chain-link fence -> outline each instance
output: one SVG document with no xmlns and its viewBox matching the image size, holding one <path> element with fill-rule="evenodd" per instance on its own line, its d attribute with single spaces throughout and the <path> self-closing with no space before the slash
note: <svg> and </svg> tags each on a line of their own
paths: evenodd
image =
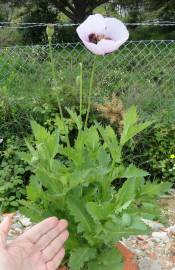
<svg viewBox="0 0 175 270">
<path fill-rule="evenodd" d="M 130 106 L 130 103 L 139 103 L 141 98 L 145 107 L 149 105 L 144 103 L 144 97 L 148 95 L 153 103 L 155 99 L 156 106 L 160 106 L 163 101 L 163 95 L 167 98 L 168 95 L 170 101 L 174 100 L 175 88 L 175 41 L 129 41 L 115 53 L 104 56 L 97 56 L 96 63 L 95 82 L 94 84 L 96 97 L 100 98 L 108 95 L 113 91 L 125 96 L 125 100 Z M 21 46 L 0 48 L 0 90 L 3 93 L 10 90 L 12 94 L 19 96 L 25 94 L 33 96 L 50 91 L 51 87 L 51 68 L 49 58 L 49 48 L 45 45 L 39 45 L 35 46 Z M 85 90 L 88 86 L 88 82 L 94 56 L 86 50 L 86 48 L 79 43 L 73 44 L 59 44 L 53 45 L 54 58 L 58 83 L 65 92 L 69 93 L 74 85 L 76 90 L 76 78 L 79 72 L 79 67 L 78 63 L 83 62 L 84 78 L 84 84 Z"/>
</svg>

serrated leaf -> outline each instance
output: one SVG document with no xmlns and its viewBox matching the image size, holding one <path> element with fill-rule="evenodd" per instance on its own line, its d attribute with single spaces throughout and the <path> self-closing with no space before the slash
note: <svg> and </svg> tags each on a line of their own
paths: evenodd
<svg viewBox="0 0 175 270">
<path fill-rule="evenodd" d="M 122 257 L 118 250 L 115 248 L 109 248 L 111 249 L 104 250 L 101 255 L 97 259 L 99 263 L 107 266 L 110 264 L 108 263 L 115 264 L 116 264 L 122 261 Z"/>
<path fill-rule="evenodd" d="M 117 211 L 119 207 L 119 209 L 128 202 L 129 202 L 129 204 L 134 200 L 137 194 L 137 190 L 143 185 L 143 179 L 141 178 L 131 178 L 127 179 L 123 185 L 119 190 L 116 196 L 116 202 L 117 206 L 116 211 Z"/>
<path fill-rule="evenodd" d="M 129 207 L 132 202 L 132 200 L 130 200 L 126 202 L 118 208 L 117 206 L 117 209 L 115 211 L 116 214 L 120 213 L 124 210 L 125 210 Z"/>
<path fill-rule="evenodd" d="M 30 153 L 22 152 L 18 152 L 16 153 L 17 155 L 20 159 L 25 161 L 30 164 L 31 163 L 31 159 L 32 157 Z"/>
<path fill-rule="evenodd" d="M 138 168 L 131 164 L 129 167 L 127 167 L 121 176 L 121 177 L 126 178 L 128 178 L 137 177 L 135 178 L 140 177 L 144 177 L 149 175 L 149 173 L 144 170 Z"/>
<path fill-rule="evenodd" d="M 149 121 L 146 121 L 148 122 L 142 124 L 138 124 L 134 126 L 130 127 L 130 128 L 125 135 L 126 136 L 122 136 L 121 138 L 121 142 L 120 140 L 121 145 L 123 145 L 131 139 L 137 134 L 144 130 L 145 129 L 153 123 Z"/>
<path fill-rule="evenodd" d="M 41 184 L 38 182 L 38 178 L 36 176 L 32 176 L 30 179 L 30 184 L 26 187 L 27 193 L 28 200 L 29 198 L 31 201 L 35 201 L 41 198 L 42 190 L 43 192 Z"/>
<path fill-rule="evenodd" d="M 79 225 L 80 230 L 86 232 L 93 232 L 94 227 L 93 224 L 93 220 L 89 214 L 88 213 L 85 207 L 85 202 L 82 201 L 84 200 L 79 201 L 76 197 L 72 196 L 69 196 L 67 202 L 68 208 L 71 214 L 74 218 L 75 220 Z"/>
<path fill-rule="evenodd" d="M 111 160 L 110 156 L 106 151 L 104 148 L 100 147 L 98 151 L 98 157 L 99 165 L 100 165 L 104 167 L 110 166 L 109 165 L 109 164 Z"/>
<path fill-rule="evenodd" d="M 47 146 L 47 149 L 49 153 L 50 158 L 54 158 L 57 153 L 58 153 L 59 141 L 59 136 L 56 130 L 55 132 L 54 132 L 50 135 L 48 137 L 47 141 L 45 142 Z"/>
<path fill-rule="evenodd" d="M 106 244 L 112 244 L 116 243 L 124 237 L 128 237 L 134 235 L 143 234 L 147 234 L 149 231 L 148 227 L 138 218 L 134 217 L 136 218 L 132 218 L 132 222 L 130 226 L 129 227 L 127 226 L 124 227 L 122 223 L 120 224 L 115 223 L 117 222 L 112 222 L 110 221 L 106 222 L 105 227 L 104 235 L 101 236 L 104 240 Z"/>
<path fill-rule="evenodd" d="M 117 137 L 112 127 L 108 126 L 105 128 L 99 125 L 97 125 L 97 126 L 102 137 L 106 146 L 107 147 L 108 147 L 110 153 L 112 158 L 115 163 L 119 163 L 121 160 L 121 148 L 117 139 Z"/>
<path fill-rule="evenodd" d="M 85 247 L 80 247 L 73 251 L 72 251 L 70 255 L 69 266 L 71 270 L 78 270 L 82 269 L 85 263 L 86 262 L 90 260 L 95 258 L 97 252 L 95 248 Z"/>
<path fill-rule="evenodd" d="M 110 249 L 105 250 L 98 256 L 97 256 L 96 260 L 93 261 L 88 264 L 88 270 L 104 270 L 108 269 L 113 270 L 122 270 L 123 268 L 122 256 L 116 248 L 112 248 Z"/>
<path fill-rule="evenodd" d="M 80 115 L 79 117 L 76 112 L 74 112 L 68 108 L 66 108 L 66 109 L 73 121 L 76 125 L 79 131 L 80 130 L 81 130 L 83 126 L 83 123 Z"/>
<path fill-rule="evenodd" d="M 63 192 L 63 188 L 64 182 L 61 176 L 57 177 L 58 176 L 52 173 L 50 174 L 48 170 L 42 167 L 41 169 L 38 169 L 35 177 L 36 179 L 40 179 L 39 180 L 46 189 L 48 189 L 49 192 L 57 193 L 57 195 L 58 195 Z M 66 178 L 66 174 L 64 174 L 65 179 Z M 66 183 L 66 180 L 65 181 Z"/>
<path fill-rule="evenodd" d="M 20 200 L 20 204 L 23 205 L 19 210 L 21 211 L 19 212 L 23 214 L 27 217 L 30 217 L 32 221 L 33 221 L 37 222 L 42 220 L 43 218 L 42 211 L 41 207 L 40 207 L 37 205 L 29 201 Z"/>
<path fill-rule="evenodd" d="M 117 262 L 114 264 L 112 264 L 109 262 L 108 266 L 99 264 L 95 261 L 93 263 L 89 263 L 88 266 L 88 270 L 108 270 L 106 269 L 115 270 L 123 270 L 123 263 L 121 262 L 117 263 Z"/>
<path fill-rule="evenodd" d="M 144 123 L 138 124 L 137 123 L 138 118 L 136 108 L 137 107 L 133 106 L 132 107 L 128 109 L 124 116 L 124 126 L 122 134 L 120 140 L 120 145 L 122 146 L 137 134 L 140 132 L 145 129 L 153 123 L 149 121 L 148 121 Z"/>
<path fill-rule="evenodd" d="M 61 135 L 67 135 L 69 132 L 68 127 L 64 121 L 64 119 L 61 119 L 58 115 L 55 120 L 55 123 L 58 128 L 59 131 Z"/>
<path fill-rule="evenodd" d="M 86 136 L 85 140 L 85 144 L 93 151 L 99 147 L 99 136 L 97 131 L 96 128 L 92 126 L 93 127 L 91 127 L 87 129 L 86 129 L 85 133 L 86 131 L 85 136 Z"/>
<path fill-rule="evenodd" d="M 157 197 L 163 194 L 164 194 L 169 191 L 172 185 L 172 183 L 168 182 L 157 183 L 155 182 L 146 182 L 146 183 L 142 188 L 139 196 L 143 196 L 152 197 Z"/>
<path fill-rule="evenodd" d="M 65 244 L 66 251 L 67 250 L 74 250 L 80 247 L 82 244 L 80 241 L 82 240 L 78 239 L 77 240 L 77 235 L 75 234 L 74 236 L 73 234 L 72 232 Z"/>
<path fill-rule="evenodd" d="M 160 207 L 159 206 L 155 204 L 155 200 L 151 203 L 145 202 L 141 202 L 141 206 L 137 207 L 134 207 L 129 210 L 130 212 L 130 214 L 134 214 L 139 216 L 143 218 L 152 220 L 156 218 L 158 218 L 159 219 L 161 215 Z M 145 198 L 147 198 L 146 196 Z"/>
<path fill-rule="evenodd" d="M 32 156 L 32 157 L 36 157 L 36 161 L 38 159 L 38 155 L 34 147 L 26 140 L 25 141 L 25 142 Z"/>
<path fill-rule="evenodd" d="M 136 123 L 138 119 L 136 107 L 135 106 L 131 106 L 125 113 L 124 118 L 124 128 L 127 130 Z"/>
<path fill-rule="evenodd" d="M 130 226 L 132 221 L 131 218 L 131 216 L 129 214 L 125 213 L 124 213 L 122 217 L 122 225 L 126 227 L 126 226 Z"/>
<path fill-rule="evenodd" d="M 32 130 L 36 140 L 40 143 L 47 139 L 48 135 L 48 133 L 46 129 L 42 126 L 37 123 L 37 122 L 33 120 L 32 122 L 31 120 L 31 124 Z"/>
<path fill-rule="evenodd" d="M 102 203 L 90 202 L 86 204 L 86 208 L 88 212 L 92 217 L 93 219 L 97 221 L 105 220 L 109 217 L 108 216 L 112 214 L 115 206 L 111 203 L 110 202 L 108 203 Z"/>
</svg>

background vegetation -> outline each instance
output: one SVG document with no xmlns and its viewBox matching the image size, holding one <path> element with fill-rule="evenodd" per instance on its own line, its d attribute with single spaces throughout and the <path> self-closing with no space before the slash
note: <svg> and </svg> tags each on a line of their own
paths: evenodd
<svg viewBox="0 0 175 270">
<path fill-rule="evenodd" d="M 174 42 L 149 42 L 145 43 L 139 42 L 134 43 L 130 42 L 115 54 L 102 57 L 98 59 L 94 85 L 94 105 L 90 119 L 90 123 L 97 119 L 103 123 L 109 123 L 109 121 L 96 111 L 96 103 L 104 103 L 106 97 L 110 99 L 113 92 L 122 100 L 125 109 L 134 104 L 137 108 L 142 120 L 149 119 L 154 120 L 154 124 L 131 141 L 125 148 L 124 160 L 125 164 L 133 163 L 151 173 L 147 178 L 152 180 L 170 180 L 174 183 L 174 160 L 169 157 L 175 152 L 175 128 L 174 124 L 175 112 L 175 102 L 174 59 L 175 51 Z M 46 43 L 45 27 L 40 27 L 17 29 L 2 27 L 0 31 L 0 47 L 9 46 L 0 50 L 0 92 L 1 96 L 0 105 L 0 142 L 0 195 L 1 209 L 5 211 L 17 209 L 21 201 L 26 195 L 26 185 L 31 174 L 31 167 L 20 159 L 18 152 L 26 151 L 25 138 L 32 140 L 30 122 L 32 118 L 52 131 L 53 127 L 53 120 L 58 112 L 58 108 L 56 100 L 56 95 L 51 88 L 51 67 L 48 58 L 48 46 L 31 46 L 9 47 L 17 44 L 26 45 Z M 58 86 L 57 92 L 59 93 L 62 104 L 73 107 L 78 112 L 78 96 L 79 86 L 76 78 L 79 73 L 79 62 L 83 62 L 84 80 L 84 106 L 87 102 L 87 91 L 89 83 L 89 76 L 93 60 L 91 55 L 79 45 L 70 44 L 65 46 L 64 42 L 77 41 L 77 36 L 73 27 L 56 28 L 54 43 L 55 43 L 54 58 L 57 72 Z M 71 12 L 69 7 L 64 4 L 64 11 L 59 4 L 65 2 L 73 7 L 71 16 L 76 17 L 74 1 L 15 1 L 4 1 L 0 0 L 0 21 L 32 23 L 30 22 L 49 22 L 68 23 L 77 21 L 68 15 L 67 11 Z M 95 5 L 91 1 L 87 1 L 88 7 L 97 12 L 118 17 L 127 22 L 141 22 L 146 20 L 175 21 L 174 1 L 144 1 L 141 5 L 140 1 L 106 1 L 102 6 L 100 1 L 94 1 Z M 173 40 L 175 36 L 174 26 L 167 27 L 143 26 L 129 28 L 132 40 L 147 39 L 166 39 Z M 88 16 L 88 9 L 84 9 L 84 17 Z M 74 128 L 71 134 L 73 142 L 75 135 Z M 57 2 L 58 6 L 52 4 Z M 114 124 L 114 129 L 118 131 Z M 81 16 L 78 21 L 82 20 Z"/>
<path fill-rule="evenodd" d="M 9 0 L 8 1 L 0 0 L 0 21 L 4 21 L 18 23 L 62 23 L 60 24 L 69 23 L 79 23 L 84 20 L 87 16 L 93 12 L 99 12 L 104 15 L 117 17 L 128 23 L 133 23 L 147 21 L 161 22 L 164 21 L 173 22 L 175 19 L 175 0 L 165 1 L 167 0 L 124 0 L 88 0 L 84 1 L 78 0 L 46 0 L 38 1 L 29 0 L 25 1 Z M 46 43 L 45 28 L 41 26 L 37 27 L 22 28 L 18 29 L 14 28 L 7 28 L 7 27 L 0 29 L 0 46 L 6 46 L 20 44 L 31 44 Z M 169 26 L 162 27 L 156 26 L 130 26 L 130 36 L 132 40 L 150 39 L 156 39 L 160 40 L 163 39 L 172 40 L 175 36 L 175 28 L 174 24 Z M 65 28 L 60 28 L 56 29 L 55 40 L 57 42 L 75 42 L 78 40 L 75 34 L 75 27 L 67 27 Z M 14 25 L 9 25 L 13 27 Z"/>
</svg>

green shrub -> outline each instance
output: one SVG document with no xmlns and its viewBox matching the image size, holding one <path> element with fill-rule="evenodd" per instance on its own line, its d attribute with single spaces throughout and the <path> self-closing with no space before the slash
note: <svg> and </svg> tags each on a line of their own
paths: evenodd
<svg viewBox="0 0 175 270">
<path fill-rule="evenodd" d="M 0 28 L 0 44 L 1 48 L 4 47 L 15 46 L 17 44 L 22 44 L 22 38 L 20 32 L 15 29 L 13 29 L 5 27 L 3 28 L 4 27 Z"/>
<path fill-rule="evenodd" d="M 175 125 L 171 123 L 165 122 L 167 123 L 156 123 L 149 129 L 146 130 L 133 141 L 131 148 L 127 148 L 125 157 L 128 163 L 132 161 L 138 166 L 143 169 L 149 171 L 151 180 L 155 180 L 158 179 L 164 181 L 171 181 L 175 184 L 175 171 L 173 168 L 173 161 L 170 157 L 170 155 L 175 153 Z"/>
<path fill-rule="evenodd" d="M 51 9 L 45 8 L 40 7 L 24 17 L 23 22 L 24 23 L 54 23 L 57 19 L 57 13 Z M 42 27 L 38 26 L 39 27 L 33 27 L 21 29 L 20 31 L 22 35 L 23 42 L 26 44 L 35 44 L 44 43 L 48 40 L 47 39 L 45 31 L 45 27 L 41 26 Z"/>
<path fill-rule="evenodd" d="M 42 98 L 36 98 L 32 100 L 28 100 L 24 97 L 16 97 L 12 95 L 11 96 L 3 95 L 0 102 L 0 116 L 1 136 L 4 138 L 10 138 L 14 136 L 19 138 L 23 138 L 31 134 L 30 121 L 31 117 L 37 121 L 42 124 L 47 126 L 49 123 L 48 119 L 54 118 L 57 111 L 58 110 L 56 105 L 52 104 L 52 102 L 46 102 L 46 100 Z"/>
<path fill-rule="evenodd" d="M 130 36 L 131 40 L 174 40 L 174 35 L 175 29 L 173 25 L 171 26 L 150 26 L 139 26 L 134 28 L 136 29 L 131 30 L 131 34 Z"/>
<path fill-rule="evenodd" d="M 55 28 L 55 36 L 53 40 L 53 42 L 58 43 L 74 43 L 79 41 L 79 39 L 76 32 L 76 27 L 74 26 L 65 26 L 67 27 L 63 27 Z"/>
<path fill-rule="evenodd" d="M 25 184 L 27 184 L 30 173 L 30 167 L 18 157 L 16 152 L 25 149 L 24 142 L 22 146 L 21 141 L 13 138 L 4 141 L 0 145 L 0 201 L 0 208 L 2 212 L 10 211 L 14 211 L 18 209 L 20 205 L 20 200 L 25 198 L 26 194 Z"/>
<path fill-rule="evenodd" d="M 114 131 L 110 126 L 103 127 L 98 124 L 83 129 L 84 124 L 81 119 L 75 112 L 68 110 L 72 121 L 77 127 L 77 135 L 71 146 L 69 143 L 69 127 L 63 119 L 57 117 L 55 123 L 57 127 L 55 131 L 50 132 L 35 122 L 32 122 L 32 128 L 35 139 L 33 143 L 27 142 L 29 152 L 21 153 L 22 158 L 28 162 L 32 167 L 33 174 L 30 179 L 30 183 L 27 189 L 27 201 L 22 202 L 24 206 L 21 210 L 33 220 L 37 221 L 52 215 L 68 219 L 70 227 L 70 237 L 67 244 L 67 261 L 71 270 L 88 269 L 102 270 L 107 268 L 116 269 L 122 269 L 122 264 L 121 257 L 113 245 L 123 237 L 126 237 L 131 235 L 147 233 L 148 229 L 141 219 L 142 217 L 152 219 L 154 219 L 160 216 L 160 210 L 156 203 L 158 195 L 168 191 L 170 187 L 170 183 L 145 183 L 144 178 L 147 174 L 147 172 L 136 167 L 132 164 L 126 167 L 123 163 L 123 158 L 122 154 L 123 146 L 137 134 L 150 125 L 150 123 L 138 124 L 136 110 L 133 106 L 126 113 L 124 119 L 124 128 L 119 140 Z M 118 180 L 122 179 L 124 183 L 122 187 L 117 191 L 112 184 L 114 180 Z"/>
</svg>

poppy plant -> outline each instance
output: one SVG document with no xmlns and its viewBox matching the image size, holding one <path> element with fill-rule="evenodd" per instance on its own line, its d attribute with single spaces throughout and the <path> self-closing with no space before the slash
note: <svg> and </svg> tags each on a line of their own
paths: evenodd
<svg viewBox="0 0 175 270">
<path fill-rule="evenodd" d="M 119 20 L 115 18 L 105 17 L 99 14 L 94 14 L 96 15 L 91 15 L 81 24 L 77 28 L 77 33 L 79 37 L 87 48 L 93 53 L 97 55 L 104 55 L 112 52 L 118 49 L 121 45 L 127 41 L 129 37 L 129 33 L 125 25 Z"/>
</svg>

